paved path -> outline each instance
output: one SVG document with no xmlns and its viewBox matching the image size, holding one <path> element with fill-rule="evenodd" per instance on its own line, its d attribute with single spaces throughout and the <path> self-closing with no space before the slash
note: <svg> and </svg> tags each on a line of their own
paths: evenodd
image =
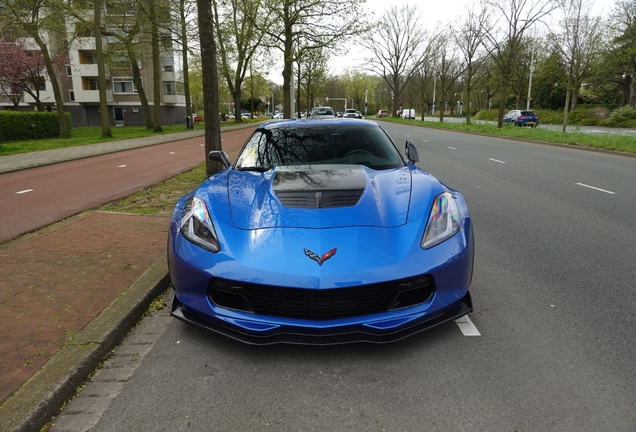
<svg viewBox="0 0 636 432">
<path fill-rule="evenodd" d="M 145 310 L 152 297 L 166 288 L 168 283 L 165 249 L 169 218 L 99 212 L 91 212 L 78 215 L 0 245 L 0 431 L 39 430 L 57 410 Z M 204 130 L 98 144 L 0 157 L 0 174 L 71 160 L 204 136 Z M 247 124 L 222 128 L 223 132 L 255 126 Z M 237 146 L 234 140 L 226 151 L 235 154 Z"/>
</svg>

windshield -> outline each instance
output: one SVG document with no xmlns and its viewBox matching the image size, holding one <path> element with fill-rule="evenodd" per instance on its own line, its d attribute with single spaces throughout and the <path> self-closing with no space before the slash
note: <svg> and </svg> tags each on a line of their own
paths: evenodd
<svg viewBox="0 0 636 432">
<path fill-rule="evenodd" d="M 349 164 L 364 165 L 377 170 L 403 167 L 404 163 L 398 151 L 383 130 L 379 126 L 365 125 L 318 125 L 314 126 L 302 125 L 300 126 L 288 126 L 257 130 L 247 142 L 237 160 L 235 168 L 239 170 L 265 170 L 278 166 L 301 165 Z"/>
</svg>

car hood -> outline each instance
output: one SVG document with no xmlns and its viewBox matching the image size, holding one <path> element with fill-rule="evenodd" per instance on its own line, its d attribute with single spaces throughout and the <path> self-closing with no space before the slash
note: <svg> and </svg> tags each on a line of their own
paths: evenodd
<svg viewBox="0 0 636 432">
<path fill-rule="evenodd" d="M 395 227 L 406 224 L 408 218 L 412 191 L 412 173 L 408 167 L 380 171 L 376 171 L 360 165 L 319 165 L 321 166 L 279 167 L 263 172 L 230 170 L 227 179 L 227 191 L 233 227 L 244 229 L 255 229 L 289 227 L 314 229 L 357 226 L 380 227 Z"/>
</svg>

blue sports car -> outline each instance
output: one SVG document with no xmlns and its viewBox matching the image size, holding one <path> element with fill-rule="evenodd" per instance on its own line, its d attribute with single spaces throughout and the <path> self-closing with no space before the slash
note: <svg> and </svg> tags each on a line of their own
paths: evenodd
<svg viewBox="0 0 636 432">
<path fill-rule="evenodd" d="M 225 167 L 178 201 L 172 217 L 168 241 L 169 270 L 174 290 L 172 316 L 250 344 L 294 343 L 323 345 L 356 342 L 385 343 L 395 341 L 472 312 L 469 288 L 472 276 L 474 243 L 471 219 L 464 197 L 414 165 L 419 159 L 415 144 L 407 139 L 404 157 L 385 131 L 375 122 L 353 119 L 280 121 L 262 125 L 249 137 L 233 165 L 224 151 L 211 151 L 209 158 L 223 163 Z"/>
</svg>

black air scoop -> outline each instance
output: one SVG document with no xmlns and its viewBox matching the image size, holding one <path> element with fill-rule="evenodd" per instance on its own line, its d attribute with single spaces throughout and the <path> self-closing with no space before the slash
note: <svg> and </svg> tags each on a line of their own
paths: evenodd
<svg viewBox="0 0 636 432">
<path fill-rule="evenodd" d="M 284 207 L 293 208 L 334 208 L 355 206 L 362 196 L 366 183 L 366 177 L 360 166 L 322 165 L 316 168 L 306 167 L 279 167 L 276 172 L 273 185 L 276 196 Z"/>
</svg>

